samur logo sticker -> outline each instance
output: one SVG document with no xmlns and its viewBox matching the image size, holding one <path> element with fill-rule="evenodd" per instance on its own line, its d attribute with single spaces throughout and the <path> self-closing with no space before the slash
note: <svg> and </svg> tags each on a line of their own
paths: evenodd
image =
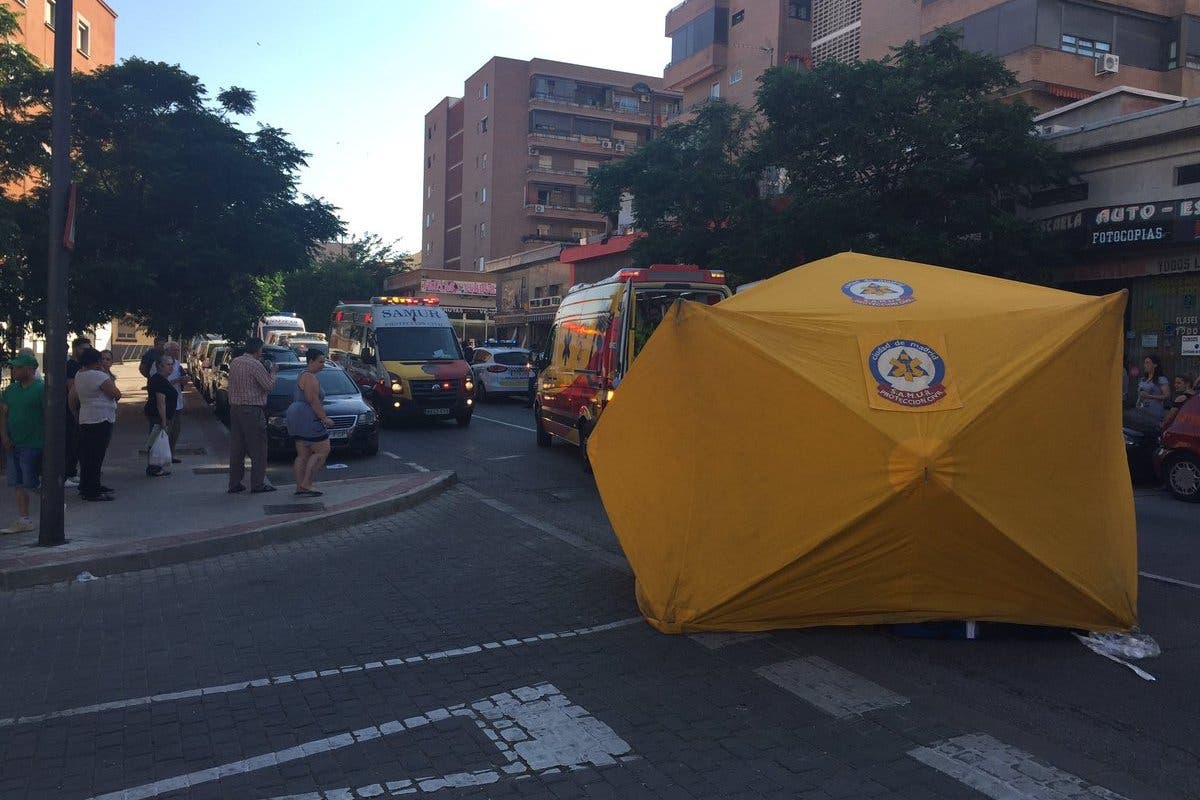
<svg viewBox="0 0 1200 800">
<path fill-rule="evenodd" d="M 865 278 L 850 281 L 842 286 L 842 292 L 855 303 L 868 306 L 887 307 L 903 306 L 915 301 L 913 287 L 899 281 L 883 278 Z"/>
<path fill-rule="evenodd" d="M 951 365 L 947 362 L 945 342 L 941 337 L 884 338 L 868 336 L 860 337 L 860 349 L 864 357 L 864 376 L 867 381 L 868 401 L 871 408 L 894 411 L 933 411 L 961 408 L 962 404 L 950 379 Z"/>
</svg>

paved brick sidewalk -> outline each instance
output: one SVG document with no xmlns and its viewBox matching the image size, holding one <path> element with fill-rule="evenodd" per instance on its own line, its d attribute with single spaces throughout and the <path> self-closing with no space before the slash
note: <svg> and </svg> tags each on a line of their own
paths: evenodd
<svg viewBox="0 0 1200 800">
<path fill-rule="evenodd" d="M 1003 797 L 1065 798 L 1089 791 L 1098 798 L 1180 797 L 1054 744 L 1048 732 L 1017 729 L 901 677 L 912 665 L 886 634 L 857 637 L 876 657 L 842 665 L 834 644 L 851 632 L 808 632 L 752 637 L 674 637 L 657 634 L 638 620 L 629 573 L 513 517 L 465 490 L 453 490 L 408 512 L 300 542 L 96 581 L 0 593 L 0 798 L 299 798 L 315 800 L 437 794 L 450 798 L 933 798 L 981 798 L 967 779 L 1003 781 L 1032 791 Z M 1068 661 L 1082 682 L 1109 668 L 1076 645 L 1050 643 L 1045 656 Z"/>
</svg>

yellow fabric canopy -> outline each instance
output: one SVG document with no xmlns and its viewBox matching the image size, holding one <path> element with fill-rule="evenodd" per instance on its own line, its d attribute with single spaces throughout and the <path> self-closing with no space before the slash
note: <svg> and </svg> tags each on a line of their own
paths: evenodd
<svg viewBox="0 0 1200 800">
<path fill-rule="evenodd" d="M 1136 534 L 1132 494 L 1121 432 L 1121 384 L 1124 293 L 1097 298 L 931 266 L 855 254 L 842 254 L 791 270 L 718 304 L 677 303 L 634 363 L 588 443 L 605 507 L 636 576 L 638 604 L 649 623 L 665 633 L 968 619 L 1108 630 L 1127 629 L 1136 623 Z"/>
</svg>

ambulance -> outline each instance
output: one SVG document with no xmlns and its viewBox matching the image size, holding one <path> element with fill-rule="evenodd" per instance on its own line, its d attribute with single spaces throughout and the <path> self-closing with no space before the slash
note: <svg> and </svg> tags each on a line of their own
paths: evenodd
<svg viewBox="0 0 1200 800">
<path fill-rule="evenodd" d="M 619 382 L 671 305 L 680 299 L 712 305 L 731 295 L 722 270 L 704 270 L 694 265 L 658 264 L 643 268 L 623 269 L 601 282 L 573 286 L 559 306 L 545 350 L 535 360 L 541 371 L 535 383 L 534 410 L 537 445 L 548 448 L 556 438 L 580 448 L 585 468 L 590 469 L 587 454 L 587 439 L 607 404 L 619 393 Z"/>
<path fill-rule="evenodd" d="M 474 382 L 459 341 L 445 311 L 439 307 L 437 298 L 375 297 L 368 302 L 341 302 L 335 308 L 328 337 L 330 359 L 344 368 L 374 406 L 384 423 L 408 419 L 455 420 L 461 428 L 470 424 L 474 408 Z"/>
</svg>

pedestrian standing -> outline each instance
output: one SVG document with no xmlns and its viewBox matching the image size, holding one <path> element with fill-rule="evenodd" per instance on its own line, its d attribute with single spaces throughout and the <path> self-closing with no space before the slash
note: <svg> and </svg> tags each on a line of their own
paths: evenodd
<svg viewBox="0 0 1200 800">
<path fill-rule="evenodd" d="M 150 423 L 150 429 L 153 434 L 156 427 L 164 432 L 169 431 L 172 419 L 177 412 L 177 392 L 170 380 L 176 366 L 174 359 L 169 355 L 163 354 L 156 365 L 156 369 L 147 382 L 148 399 L 143 410 Z M 162 470 L 155 466 L 147 470 L 150 476 L 161 476 L 170 474 L 169 470 Z"/>
<path fill-rule="evenodd" d="M 112 372 L 112 367 L 114 363 L 114 358 L 111 350 L 102 350 L 101 353 L 101 368 L 111 377 L 115 379 L 115 377 Z"/>
<path fill-rule="evenodd" d="M 158 363 L 165 351 L 165 346 L 167 342 L 166 337 L 156 336 L 152 347 L 145 352 L 142 356 L 139 365 L 139 371 L 142 376 L 148 379 L 156 372 Z"/>
<path fill-rule="evenodd" d="M 113 379 L 102 367 L 102 358 L 99 351 L 89 348 L 80 357 L 81 368 L 77 374 L 69 398 L 70 407 L 77 413 L 79 421 L 79 449 L 80 478 L 79 491 L 85 501 L 113 501 L 112 490 L 102 483 L 103 463 L 116 420 L 117 403 L 122 396 Z"/>
<path fill-rule="evenodd" d="M 30 493 L 39 488 L 44 441 L 44 414 L 45 384 L 34 377 L 39 362 L 33 355 L 21 353 L 10 361 L 12 381 L 0 395 L 0 445 L 5 452 L 7 464 L 7 483 L 16 492 L 17 520 L 0 533 L 11 534 L 33 531 L 34 526 L 30 513 Z"/>
<path fill-rule="evenodd" d="M 319 496 L 323 493 L 313 488 L 315 477 L 330 453 L 331 445 L 328 430 L 333 427 L 333 422 L 325 412 L 323 402 L 325 394 L 317 376 L 325 366 L 325 355 L 314 349 L 306 352 L 306 368 L 297 379 L 292 401 L 286 412 L 287 429 L 295 444 L 297 453 L 294 465 L 296 484 L 295 494 L 299 496 Z"/>
<path fill-rule="evenodd" d="M 36 355 L 33 349 L 29 347 L 22 347 L 19 351 L 19 353 L 26 354 L 36 359 Z M 35 380 L 45 380 L 40 366 L 35 371 L 34 376 Z"/>
<path fill-rule="evenodd" d="M 228 382 L 230 438 L 230 469 L 228 493 L 244 492 L 245 488 L 242 482 L 245 472 L 244 460 L 248 454 L 251 460 L 251 493 L 273 492 L 277 489 L 266 482 L 266 466 L 268 446 L 265 407 L 268 396 L 275 383 L 277 365 L 273 364 L 269 371 L 262 363 L 261 355 L 263 340 L 252 337 L 246 344 L 243 354 L 232 360 L 229 366 Z"/>
<path fill-rule="evenodd" d="M 1184 405 L 1197 393 L 1194 386 L 1197 379 L 1190 375 L 1177 375 L 1174 381 L 1174 396 L 1171 406 L 1164 419 L 1162 426 L 1164 430 L 1171 425 Z"/>
<path fill-rule="evenodd" d="M 186 376 L 183 370 L 181 359 L 181 347 L 178 342 L 170 341 L 165 344 L 164 352 L 174 360 L 174 366 L 172 372 L 168 379 L 177 392 L 175 412 L 170 421 L 170 426 L 167 432 L 172 458 L 172 463 L 177 464 L 182 463 L 176 454 L 176 446 L 180 433 L 184 409 L 184 390 L 186 382 Z"/>
<path fill-rule="evenodd" d="M 66 460 L 64 485 L 69 488 L 74 488 L 79 486 L 78 468 L 79 464 L 78 451 L 78 420 L 68 403 L 65 422 L 66 426 Z M 80 369 L 80 359 L 84 351 L 91 347 L 91 341 L 85 337 L 75 338 L 72 344 L 71 353 L 66 365 L 66 390 L 69 397 L 76 375 Z"/>
<path fill-rule="evenodd" d="M 1138 387 L 1138 399 L 1137 408 L 1141 416 L 1156 427 L 1160 425 L 1166 413 L 1170 386 L 1168 379 L 1162 374 L 1160 358 L 1153 354 L 1145 356 L 1143 364 L 1143 372 Z"/>
</svg>

